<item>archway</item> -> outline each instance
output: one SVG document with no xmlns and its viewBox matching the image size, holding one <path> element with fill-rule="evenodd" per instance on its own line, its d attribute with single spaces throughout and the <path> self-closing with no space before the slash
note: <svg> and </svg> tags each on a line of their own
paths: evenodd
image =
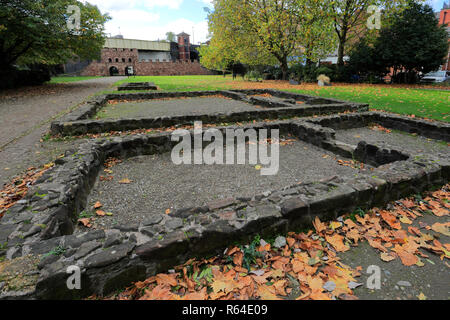
<svg viewBox="0 0 450 320">
<path fill-rule="evenodd" d="M 119 74 L 119 69 L 118 71 L 117 67 L 113 66 L 109 68 L 109 70 L 110 76 L 114 76 Z"/>
</svg>

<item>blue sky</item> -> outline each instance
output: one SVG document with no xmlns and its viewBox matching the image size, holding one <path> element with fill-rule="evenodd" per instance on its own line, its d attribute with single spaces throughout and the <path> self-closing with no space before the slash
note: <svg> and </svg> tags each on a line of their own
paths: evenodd
<svg viewBox="0 0 450 320">
<path fill-rule="evenodd" d="M 208 7 L 212 8 L 211 0 L 89 0 L 87 1 L 98 6 L 102 12 L 107 12 L 112 16 L 112 20 L 107 23 L 106 28 L 106 32 L 112 35 L 121 34 L 126 38 L 149 40 L 165 39 L 165 33 L 171 31 L 175 33 L 185 32 L 191 35 L 191 42 L 203 42 L 207 40 L 208 30 L 206 18 L 207 14 L 203 8 Z"/>
<path fill-rule="evenodd" d="M 107 12 L 112 16 L 112 20 L 107 23 L 105 31 L 111 35 L 121 34 L 126 38 L 149 40 L 165 39 L 165 32 L 171 31 L 176 33 L 185 32 L 191 35 L 191 42 L 197 43 L 206 41 L 208 33 L 206 17 L 207 15 L 203 8 L 208 7 L 212 8 L 211 0 L 88 0 L 88 2 L 95 4 L 99 7 L 102 12 Z M 426 0 L 437 12 L 442 8 L 444 0 Z"/>
</svg>

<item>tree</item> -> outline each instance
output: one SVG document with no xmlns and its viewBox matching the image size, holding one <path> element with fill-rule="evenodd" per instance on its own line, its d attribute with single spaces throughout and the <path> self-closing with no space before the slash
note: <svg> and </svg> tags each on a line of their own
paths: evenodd
<svg viewBox="0 0 450 320">
<path fill-rule="evenodd" d="M 175 33 L 171 32 L 167 32 L 166 35 L 166 40 L 170 42 L 174 42 L 176 41 L 176 37 Z"/>
<path fill-rule="evenodd" d="M 0 73 L 13 69 L 13 65 L 43 64 L 50 65 L 63 63 L 72 58 L 77 57 L 84 59 L 94 59 L 98 57 L 105 40 L 104 33 L 104 25 L 110 16 L 101 14 L 98 8 L 90 4 L 74 0 L 0 0 Z M 68 9 L 71 4 L 80 8 L 80 21 L 79 28 L 69 28 L 68 21 L 72 15 Z"/>
<path fill-rule="evenodd" d="M 350 41 L 362 34 L 366 35 L 370 31 L 367 27 L 367 22 L 370 16 L 368 10 L 370 6 L 376 6 L 383 10 L 383 17 L 397 13 L 403 9 L 408 0 L 333 0 L 331 3 L 334 14 L 334 27 L 338 40 L 338 65 L 343 67 L 346 47 Z"/>
<path fill-rule="evenodd" d="M 380 58 L 376 51 L 374 47 L 373 39 L 369 38 L 362 38 L 352 49 L 350 53 L 350 60 L 348 64 L 348 68 L 352 75 L 358 75 L 358 77 L 370 82 L 374 81 L 377 82 L 388 73 L 389 73 L 389 69 Z"/>
<path fill-rule="evenodd" d="M 409 7 L 400 14 L 392 19 L 392 23 L 386 27 L 381 29 L 380 33 L 375 45 L 375 51 L 380 59 L 385 65 L 393 68 L 394 72 L 394 80 L 399 72 L 410 76 L 408 82 L 413 81 L 418 72 L 425 73 L 436 70 L 443 64 L 448 53 L 449 48 L 448 37 L 445 26 L 439 26 L 437 19 L 436 19 L 432 8 L 428 5 L 422 5 L 410 0 Z"/>
<path fill-rule="evenodd" d="M 210 30 L 212 33 L 215 46 L 228 48 L 233 52 L 234 60 L 251 65 L 278 63 L 283 73 L 283 79 L 287 79 L 288 67 L 288 57 L 294 55 L 303 56 L 315 61 L 321 56 L 332 50 L 334 41 L 329 41 L 330 36 L 323 38 L 312 47 L 307 45 L 324 35 L 324 30 L 329 30 L 332 25 L 331 8 L 327 2 L 312 0 L 215 0 L 214 9 L 208 16 Z"/>
<path fill-rule="evenodd" d="M 391 21 L 382 28 L 375 39 L 364 39 L 359 42 L 355 49 L 351 51 L 349 65 L 355 74 L 380 76 L 384 75 L 393 70 L 393 81 L 412 82 L 416 81 L 418 72 L 425 73 L 436 70 L 444 62 L 448 52 L 448 37 L 445 27 L 439 25 L 431 7 L 427 5 L 422 5 L 410 0 L 407 8 L 400 14 L 391 18 Z"/>
<path fill-rule="evenodd" d="M 200 57 L 200 63 L 205 67 L 212 70 L 216 70 L 221 71 L 225 76 L 225 72 L 228 66 L 233 63 L 233 58 L 231 53 L 230 48 L 223 48 L 220 44 L 216 44 L 214 40 L 208 45 L 202 45 L 198 50 Z"/>
</svg>

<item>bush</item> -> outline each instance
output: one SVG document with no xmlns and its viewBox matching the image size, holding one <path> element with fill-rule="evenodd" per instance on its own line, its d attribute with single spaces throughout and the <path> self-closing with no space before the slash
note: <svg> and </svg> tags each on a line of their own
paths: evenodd
<svg viewBox="0 0 450 320">
<path fill-rule="evenodd" d="M 263 74 L 263 79 L 266 80 L 281 80 L 283 75 L 280 67 L 272 66 L 271 66 L 264 69 Z"/>
<path fill-rule="evenodd" d="M 51 80 L 50 73 L 46 68 L 41 68 L 34 70 L 25 70 L 11 69 L 5 70 L 0 73 L 0 89 L 15 88 L 23 86 L 40 85 L 46 82 Z"/>
<path fill-rule="evenodd" d="M 316 73 L 319 77 L 319 75 L 324 75 L 330 78 L 331 79 L 335 80 L 336 73 L 334 68 L 333 70 L 333 67 L 323 66 L 324 65 L 320 66 L 316 69 Z"/>
<path fill-rule="evenodd" d="M 329 77 L 328 76 L 324 74 L 320 74 L 317 78 L 317 80 L 321 82 L 326 85 L 330 84 L 330 82 L 331 82 Z"/>
<path fill-rule="evenodd" d="M 253 70 L 245 74 L 245 79 L 249 81 L 261 81 L 263 77 L 261 73 L 257 71 Z"/>
</svg>

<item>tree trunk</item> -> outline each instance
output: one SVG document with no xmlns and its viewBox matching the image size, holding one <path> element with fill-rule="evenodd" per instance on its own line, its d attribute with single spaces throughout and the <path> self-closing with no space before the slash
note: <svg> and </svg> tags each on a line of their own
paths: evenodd
<svg viewBox="0 0 450 320">
<path fill-rule="evenodd" d="M 338 53 L 338 58 L 337 65 L 340 67 L 344 66 L 344 56 L 345 52 L 344 52 L 347 39 L 347 36 L 348 28 L 347 24 L 344 20 L 344 23 L 342 27 L 342 30 L 340 35 L 338 35 L 339 42 Z"/>
<path fill-rule="evenodd" d="M 337 65 L 339 66 L 343 66 L 344 64 L 344 47 L 341 41 L 339 41 L 338 56 Z"/>
<path fill-rule="evenodd" d="M 289 67 L 288 69 L 287 57 L 283 57 L 283 58 L 281 62 L 281 68 L 283 80 L 288 80 L 288 73 Z"/>
</svg>

